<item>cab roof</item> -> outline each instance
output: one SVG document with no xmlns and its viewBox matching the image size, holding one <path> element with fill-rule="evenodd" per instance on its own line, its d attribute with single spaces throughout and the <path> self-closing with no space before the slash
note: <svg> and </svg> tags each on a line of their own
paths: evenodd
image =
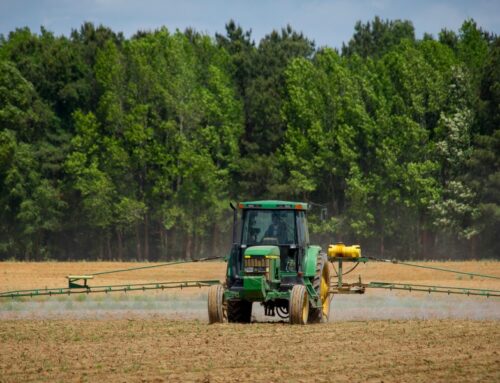
<svg viewBox="0 0 500 383">
<path fill-rule="evenodd" d="M 239 202 L 239 208 L 244 209 L 291 209 L 304 210 L 308 210 L 308 204 L 301 202 L 286 201 L 274 200 L 262 200 L 258 201 Z"/>
</svg>

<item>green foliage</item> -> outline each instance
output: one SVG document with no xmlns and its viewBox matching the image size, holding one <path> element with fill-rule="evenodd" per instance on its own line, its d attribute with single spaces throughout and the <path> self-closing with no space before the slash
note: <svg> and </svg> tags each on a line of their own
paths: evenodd
<svg viewBox="0 0 500 383">
<path fill-rule="evenodd" d="M 13 31 L 0 41 L 0 259 L 62 259 L 79 258 L 164 260 L 215 254 L 230 243 L 229 200 L 276 198 L 318 202 L 328 207 L 328 218 L 322 222 L 314 211 L 310 214 L 310 228 L 324 243 L 338 240 L 361 242 L 368 253 L 389 253 L 394 256 L 450 256 L 450 252 L 461 251 L 459 256 L 498 255 L 497 235 L 500 228 L 499 115 L 500 39 L 482 30 L 473 20 L 465 20 L 459 31 L 441 30 L 437 40 L 427 33 L 418 41 L 411 21 L 376 19 L 355 25 L 352 39 L 338 52 L 327 47 L 316 50 L 313 42 L 290 26 L 270 32 L 257 45 L 249 32 L 230 20 L 225 34 L 212 37 L 191 30 L 171 32 L 165 27 L 151 32 L 139 32 L 129 40 L 105 27 L 86 23 L 68 37 L 56 36 L 43 28 L 37 35 L 26 28 Z"/>
<path fill-rule="evenodd" d="M 478 81 L 483 69 L 489 51 L 487 37 L 480 28 L 478 28 L 474 20 L 470 19 L 464 22 L 461 27 L 459 32 L 459 41 L 457 45 L 458 52 L 458 56 L 472 74 L 473 78 L 473 81 Z"/>
<path fill-rule="evenodd" d="M 414 41 L 415 37 L 413 24 L 409 21 L 395 20 L 383 20 L 376 16 L 372 22 L 368 22 L 364 24 L 359 20 L 355 26 L 355 32 L 352 38 L 347 45 L 343 44 L 342 50 L 342 54 L 348 56 L 356 54 L 366 58 L 370 56 L 380 57 L 397 45 L 405 39 Z"/>
</svg>

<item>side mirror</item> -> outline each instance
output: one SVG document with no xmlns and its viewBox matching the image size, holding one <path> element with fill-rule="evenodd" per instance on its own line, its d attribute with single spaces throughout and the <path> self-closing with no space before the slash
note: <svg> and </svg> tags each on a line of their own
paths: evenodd
<svg viewBox="0 0 500 383">
<path fill-rule="evenodd" d="M 323 207 L 320 212 L 320 219 L 322 222 L 326 221 L 327 215 L 327 208 L 325 207 Z"/>
</svg>

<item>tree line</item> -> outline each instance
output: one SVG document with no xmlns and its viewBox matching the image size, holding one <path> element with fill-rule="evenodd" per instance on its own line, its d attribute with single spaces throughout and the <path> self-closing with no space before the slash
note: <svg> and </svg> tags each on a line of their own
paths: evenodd
<svg viewBox="0 0 500 383">
<path fill-rule="evenodd" d="M 223 35 L 208 36 L 192 29 L 170 32 L 166 27 L 153 31 L 139 31 L 128 39 L 106 27 L 85 23 L 68 36 L 56 36 L 42 27 L 39 34 L 22 27 L 0 38 L 0 259 L 40 260 L 101 259 L 167 260 L 225 254 L 229 248 L 231 227 L 229 201 L 267 199 L 301 200 L 328 207 L 325 221 L 313 207 L 309 219 L 315 242 L 359 242 L 367 253 L 404 258 L 498 258 L 500 246 L 496 238 L 500 230 L 500 84 L 500 38 L 480 28 L 474 20 L 466 20 L 458 31 L 443 29 L 437 37 L 427 34 L 417 40 L 411 21 L 376 19 L 355 24 L 353 36 L 340 50 L 315 46 L 314 42 L 290 26 L 273 31 L 256 43 L 251 33 L 230 20 Z"/>
</svg>

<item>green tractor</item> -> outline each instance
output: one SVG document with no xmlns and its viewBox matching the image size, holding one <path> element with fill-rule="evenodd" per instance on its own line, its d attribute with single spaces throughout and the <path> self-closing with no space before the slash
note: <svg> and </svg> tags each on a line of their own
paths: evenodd
<svg viewBox="0 0 500 383">
<path fill-rule="evenodd" d="M 258 301 L 263 305 L 265 316 L 278 316 L 294 324 L 320 323 L 328 320 L 331 296 L 330 291 L 330 280 L 333 273 L 333 267 L 321 247 L 310 244 L 306 214 L 309 207 L 307 203 L 280 201 L 256 201 L 239 203 L 238 208 L 232 206 L 234 212 L 233 227 L 233 246 L 228 259 L 225 285 L 211 285 L 208 296 L 209 323 L 226 322 L 250 323 L 253 303 Z M 237 228 L 238 209 L 242 211 L 241 234 L 238 241 Z"/>
</svg>

